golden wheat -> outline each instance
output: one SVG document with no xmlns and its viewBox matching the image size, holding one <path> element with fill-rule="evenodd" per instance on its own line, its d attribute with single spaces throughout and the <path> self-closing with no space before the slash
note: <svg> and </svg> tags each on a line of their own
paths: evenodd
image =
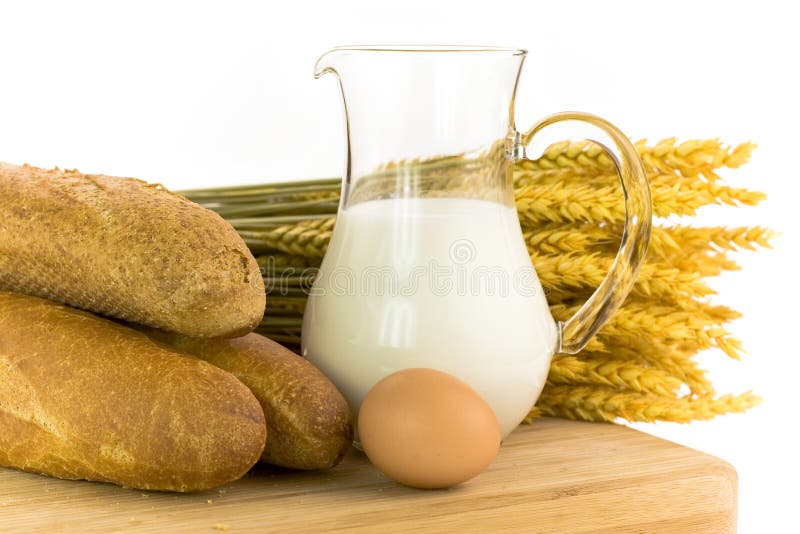
<svg viewBox="0 0 800 534">
<path fill-rule="evenodd" d="M 723 226 L 701 227 L 682 225 L 654 225 L 652 230 L 647 257 L 661 259 L 671 258 L 679 254 L 705 253 L 744 250 L 755 250 L 770 247 L 770 241 L 776 236 L 774 231 L 760 226 L 748 227 L 727 227 Z M 525 231 L 524 236 L 531 252 L 552 253 L 570 252 L 601 249 L 616 253 L 622 234 L 622 224 L 564 223 L 543 223 L 536 228 Z"/>
<path fill-rule="evenodd" d="M 599 253 L 574 252 L 557 255 L 540 254 L 535 252 L 530 256 L 542 284 L 546 292 L 559 300 L 584 295 L 598 286 L 607 274 L 614 260 L 612 256 Z M 679 296 L 706 296 L 715 293 L 712 289 L 700 281 L 702 276 L 695 272 L 685 272 L 660 262 L 648 262 L 642 266 L 631 294 L 647 297 Z"/>
<path fill-rule="evenodd" d="M 625 212 L 619 185 L 615 183 L 599 184 L 580 182 L 573 180 L 559 180 L 553 183 L 540 183 L 532 182 L 515 189 L 515 202 L 523 227 L 530 229 L 547 222 L 560 222 L 617 223 L 624 220 Z M 754 206 L 766 198 L 763 193 L 671 175 L 659 175 L 651 180 L 651 195 L 653 203 L 653 213 L 656 217 L 683 216 L 694 216 L 699 208 L 712 204 L 743 205 Z"/>
<path fill-rule="evenodd" d="M 741 315 L 737 311 L 708 302 L 705 297 L 713 292 L 703 279 L 739 267 L 729 255 L 737 250 L 767 247 L 774 234 L 764 227 L 696 227 L 685 225 L 655 224 L 648 255 L 629 299 L 577 356 L 555 355 L 544 392 L 528 418 L 541 414 L 590 420 L 686 421 L 749 408 L 759 401 L 753 394 L 716 396 L 715 388 L 694 357 L 699 351 L 713 347 L 737 359 L 743 346 L 724 326 Z M 539 159 L 516 162 L 513 171 L 515 199 L 528 250 L 542 282 L 555 319 L 564 320 L 571 316 L 605 277 L 621 239 L 624 205 L 613 162 L 598 145 L 590 142 L 562 142 L 549 146 Z M 309 278 L 324 256 L 333 229 L 341 182 L 338 178 L 187 192 L 188 196 L 219 212 L 237 229 L 258 258 L 269 293 L 266 316 L 257 330 L 287 345 L 298 346 Z M 680 142 L 667 138 L 651 146 L 642 141 L 635 144 L 648 173 L 656 217 L 694 215 L 701 207 L 718 203 L 734 206 L 755 205 L 765 197 L 762 193 L 723 184 L 717 170 L 743 165 L 755 146 L 748 143 L 729 148 L 715 139 Z M 483 194 L 487 173 L 495 178 L 500 149 L 495 157 L 471 160 L 460 155 L 415 162 L 421 168 L 418 178 L 432 194 L 452 189 L 470 194 Z M 363 193 L 369 197 L 392 190 L 395 165 L 389 165 L 362 182 Z"/>
<path fill-rule="evenodd" d="M 570 252 L 557 255 L 537 252 L 534 245 L 529 244 L 533 264 L 545 289 L 558 300 L 583 295 L 597 287 L 606 275 L 614 259 L 612 255 L 600 253 Z M 259 232 L 258 248 L 276 250 L 292 255 L 298 255 L 319 260 L 323 257 L 332 233 L 332 228 L 335 221 L 331 218 L 315 220 L 280 227 Z M 701 281 L 703 274 L 694 270 L 684 271 L 665 262 L 648 262 L 642 268 L 633 290 L 634 294 L 657 297 L 669 295 L 707 296 L 715 292 Z M 713 264 L 714 259 L 708 259 L 709 265 Z M 254 236 L 248 232 L 245 236 Z"/>
<path fill-rule="evenodd" d="M 665 420 L 675 422 L 685 422 L 710 419 L 718 415 L 745 411 L 759 403 L 761 398 L 749 392 L 739 395 L 724 395 L 719 397 L 677 398 L 644 393 L 623 391 L 606 386 L 546 385 L 536 405 L 541 414 L 583 420 L 612 422 L 618 419 L 640 422 L 653 422 L 659 420 Z"/>
<path fill-rule="evenodd" d="M 650 340 L 649 343 L 633 344 L 629 346 L 614 346 L 601 351 L 584 350 L 579 355 L 582 359 L 602 361 L 627 361 L 641 366 L 659 369 L 670 375 L 680 379 L 686 386 L 691 394 L 702 397 L 706 397 L 715 394 L 714 388 L 706 373 L 692 357 L 697 353 L 697 349 L 685 349 L 679 346 L 670 346 L 662 343 L 658 340 Z"/>
<path fill-rule="evenodd" d="M 251 247 L 259 251 L 268 250 L 277 250 L 288 254 L 320 259 L 323 257 L 330 239 L 335 222 L 335 218 L 329 218 L 305 220 L 292 224 L 284 225 L 264 230 L 239 230 L 246 243 Z"/>
<path fill-rule="evenodd" d="M 625 361 L 609 361 L 587 360 L 572 356 L 561 355 L 555 357 L 551 365 L 548 380 L 551 384 L 594 384 L 610 386 L 633 391 L 658 394 L 666 396 L 673 395 L 679 390 L 682 384 L 681 380 L 659 369 L 639 365 Z"/>
<path fill-rule="evenodd" d="M 730 315 L 719 315 L 725 312 L 707 303 L 697 301 L 694 307 L 683 306 L 672 303 L 660 303 L 649 300 L 639 300 L 631 299 L 604 325 L 597 337 L 606 347 L 631 346 L 640 343 L 650 346 L 653 340 L 659 340 L 667 346 L 681 346 L 685 348 L 687 343 L 691 343 L 693 349 L 699 350 L 714 347 L 719 348 L 735 359 L 739 359 L 738 346 L 729 342 L 732 335 L 720 326 L 736 317 L 736 312 L 731 311 Z M 550 309 L 555 319 L 564 321 L 573 315 L 583 303 L 570 305 L 562 304 L 551 304 Z"/>
<path fill-rule="evenodd" d="M 751 143 L 743 143 L 735 147 L 726 147 L 717 140 L 689 140 L 676 145 L 676 138 L 667 138 L 649 147 L 644 139 L 635 143 L 638 152 L 648 172 L 676 172 L 688 177 L 702 176 L 712 179 L 719 179 L 715 170 L 724 167 L 735 168 L 745 163 L 756 146 Z M 614 170 L 613 163 L 601 146 L 590 141 L 565 141 L 551 144 L 538 159 L 531 160 L 522 160 L 516 164 L 520 171 L 544 171 L 556 169 L 589 170 L 609 172 Z"/>
</svg>

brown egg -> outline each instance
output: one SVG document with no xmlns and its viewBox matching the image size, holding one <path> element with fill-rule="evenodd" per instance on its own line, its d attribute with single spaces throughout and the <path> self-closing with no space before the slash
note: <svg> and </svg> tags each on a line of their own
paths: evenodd
<svg viewBox="0 0 800 534">
<path fill-rule="evenodd" d="M 433 369 L 415 368 L 396 372 L 377 383 L 368 393 L 362 403 L 358 418 L 358 429 L 360 441 L 367 456 L 376 467 L 395 480 L 409 486 L 428 489 L 449 487 L 471 479 L 484 470 L 496 456 L 500 445 L 499 425 L 492 409 L 478 393 L 454 376 Z"/>
</svg>

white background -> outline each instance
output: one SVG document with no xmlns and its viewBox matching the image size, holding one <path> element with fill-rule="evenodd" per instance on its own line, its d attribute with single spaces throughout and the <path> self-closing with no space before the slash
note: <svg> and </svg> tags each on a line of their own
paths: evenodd
<svg viewBox="0 0 800 534">
<path fill-rule="evenodd" d="M 737 183 L 769 192 L 770 200 L 757 209 L 705 209 L 701 221 L 726 224 L 766 224 L 784 232 L 773 250 L 739 256 L 744 269 L 715 281 L 721 301 L 746 313 L 732 328 L 745 342 L 748 354 L 741 364 L 714 353 L 703 358 L 721 391 L 757 390 L 766 402 L 748 414 L 688 425 L 647 425 L 639 427 L 732 461 L 740 474 L 740 532 L 791 531 L 798 483 L 797 439 L 800 369 L 797 338 L 799 169 L 796 137 L 798 118 L 798 17 L 776 2 L 596 2 L 406 1 L 388 4 L 339 0 L 316 4 L 309 2 L 242 3 L 101 2 L 0 2 L 0 160 L 146 178 L 176 188 L 340 175 L 344 154 L 340 99 L 334 78 L 315 81 L 311 74 L 316 57 L 333 45 L 375 43 L 508 45 L 530 50 L 518 91 L 517 124 L 522 129 L 546 113 L 567 109 L 588 110 L 612 120 L 634 139 L 719 137 L 729 144 L 752 139 L 760 145 L 749 165 L 728 173 Z"/>
</svg>

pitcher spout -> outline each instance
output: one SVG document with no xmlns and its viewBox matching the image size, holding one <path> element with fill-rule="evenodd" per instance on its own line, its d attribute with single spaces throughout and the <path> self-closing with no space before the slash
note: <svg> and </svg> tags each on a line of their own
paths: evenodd
<svg viewBox="0 0 800 534">
<path fill-rule="evenodd" d="M 331 73 L 338 75 L 339 74 L 337 68 L 338 60 L 346 53 L 344 49 L 338 48 L 334 48 L 324 53 L 317 61 L 314 68 L 314 77 L 317 79 L 326 74 Z"/>
</svg>

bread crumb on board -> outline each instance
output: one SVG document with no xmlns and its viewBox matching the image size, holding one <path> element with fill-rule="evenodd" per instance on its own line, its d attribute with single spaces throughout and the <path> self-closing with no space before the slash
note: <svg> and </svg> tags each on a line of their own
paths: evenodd
<svg viewBox="0 0 800 534">
<path fill-rule="evenodd" d="M 229 529 L 229 525 L 222 523 L 218 523 L 213 526 L 213 529 L 219 531 L 228 531 Z"/>
</svg>

